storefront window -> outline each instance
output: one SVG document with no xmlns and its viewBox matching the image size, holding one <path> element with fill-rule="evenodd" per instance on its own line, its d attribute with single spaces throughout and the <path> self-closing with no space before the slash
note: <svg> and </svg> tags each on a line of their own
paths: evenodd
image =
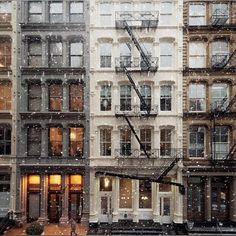
<svg viewBox="0 0 236 236">
<path fill-rule="evenodd" d="M 40 175 L 29 175 L 28 178 L 28 190 L 31 191 L 40 191 Z"/>
<path fill-rule="evenodd" d="M 152 193 L 151 182 L 146 181 L 142 180 L 140 180 L 139 183 L 139 208 L 151 208 L 152 206 Z"/>
<path fill-rule="evenodd" d="M 101 177 L 100 180 L 100 191 L 112 191 L 112 178 L 108 177 Z"/>
<path fill-rule="evenodd" d="M 49 178 L 49 190 L 53 191 L 57 191 L 61 190 L 61 175 L 50 175 Z"/>
<path fill-rule="evenodd" d="M 82 176 L 80 175 L 70 175 L 70 191 L 80 191 L 82 188 Z"/>
<path fill-rule="evenodd" d="M 119 205 L 120 208 L 132 208 L 132 180 L 130 179 L 120 179 L 120 187 L 119 196 L 120 200 Z"/>
</svg>

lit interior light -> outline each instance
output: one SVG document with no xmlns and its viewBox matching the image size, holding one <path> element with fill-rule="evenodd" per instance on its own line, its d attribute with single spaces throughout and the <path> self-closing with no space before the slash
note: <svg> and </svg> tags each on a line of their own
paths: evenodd
<svg viewBox="0 0 236 236">
<path fill-rule="evenodd" d="M 50 175 L 50 184 L 56 185 L 60 185 L 61 183 L 61 175 Z"/>
<path fill-rule="evenodd" d="M 28 180 L 29 182 L 29 184 L 40 184 L 40 176 L 38 175 L 30 175 Z"/>
<path fill-rule="evenodd" d="M 73 185 L 81 185 L 82 181 L 82 176 L 80 175 L 71 175 L 70 178 L 70 183 Z"/>
<path fill-rule="evenodd" d="M 110 182 L 109 178 L 104 178 L 104 184 L 105 188 L 109 187 L 110 183 Z"/>
</svg>

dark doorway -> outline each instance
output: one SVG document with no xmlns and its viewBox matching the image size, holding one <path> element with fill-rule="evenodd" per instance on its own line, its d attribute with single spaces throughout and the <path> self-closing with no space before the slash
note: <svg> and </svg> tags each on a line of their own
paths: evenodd
<svg viewBox="0 0 236 236">
<path fill-rule="evenodd" d="M 71 218 L 75 219 L 78 223 L 81 221 L 82 211 L 83 202 L 82 199 L 82 193 L 70 193 L 69 198 L 69 216 L 70 220 Z"/>
<path fill-rule="evenodd" d="M 212 214 L 212 220 L 218 220 L 224 222 L 229 220 L 229 185 L 230 183 L 229 178 L 219 177 L 218 178 L 214 178 L 212 179 L 211 196 L 211 202 L 212 208 L 211 206 Z"/>
<path fill-rule="evenodd" d="M 52 223 L 58 223 L 61 216 L 61 212 L 62 204 L 61 194 L 59 193 L 49 193 L 48 206 L 48 214 L 49 222 Z"/>
<path fill-rule="evenodd" d="M 30 222 L 32 222 L 38 220 L 38 219 L 40 215 L 40 194 L 38 193 L 29 193 L 28 196 L 28 217 L 27 221 Z"/>
</svg>

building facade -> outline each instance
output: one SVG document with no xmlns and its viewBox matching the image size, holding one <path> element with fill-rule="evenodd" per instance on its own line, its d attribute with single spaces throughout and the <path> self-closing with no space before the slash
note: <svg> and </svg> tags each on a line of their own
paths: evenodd
<svg viewBox="0 0 236 236">
<path fill-rule="evenodd" d="M 186 186 L 188 186 L 187 193 L 184 200 L 184 219 L 197 223 L 214 222 L 236 222 L 236 208 L 235 194 L 236 188 L 235 164 L 236 126 L 235 116 L 236 84 L 235 56 L 236 50 L 236 17 L 235 19 L 236 6 L 235 1 L 220 1 L 219 3 L 214 1 L 184 1 L 184 61 L 183 96 L 184 100 L 183 107 L 184 114 L 183 123 L 183 147 L 189 150 L 184 161 L 185 168 L 184 181 Z"/>
<path fill-rule="evenodd" d="M 173 222 L 178 223 L 183 223 L 182 197 L 177 186 L 146 181 L 145 177 L 157 180 L 161 173 L 168 168 L 182 150 L 182 12 L 182 6 L 181 1 L 97 1 L 91 0 L 90 5 L 90 97 L 90 215 L 89 220 L 90 224 L 111 223 L 127 220 L 134 222 L 149 221 L 168 224 Z M 182 163 L 180 160 L 173 168 L 168 169 L 169 173 L 165 180 L 182 184 Z M 142 175 L 145 179 L 139 179 Z"/>
<path fill-rule="evenodd" d="M 17 1 L 17 41 L 17 75 L 15 79 L 17 88 L 17 134 L 16 139 L 17 155 L 17 190 L 15 211 L 20 222 L 30 222 L 35 221 L 66 224 L 70 218 L 75 218 L 79 222 L 88 222 L 89 187 L 88 162 L 89 149 L 88 136 L 89 132 L 88 119 L 89 110 L 88 69 L 89 63 L 87 33 L 87 27 L 85 23 L 88 17 L 87 13 L 88 1 L 24 1 Z"/>
</svg>

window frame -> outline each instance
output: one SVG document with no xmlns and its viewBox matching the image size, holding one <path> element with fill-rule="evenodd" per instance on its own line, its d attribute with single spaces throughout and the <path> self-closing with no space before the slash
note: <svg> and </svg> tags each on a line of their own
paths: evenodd
<svg viewBox="0 0 236 236">
<path fill-rule="evenodd" d="M 100 68 L 111 68 L 112 62 L 112 44 L 110 43 L 101 43 L 100 46 Z"/>
<path fill-rule="evenodd" d="M 0 62 L 0 68 L 7 68 L 11 67 L 12 61 L 11 63 L 12 57 L 12 44 L 11 39 L 5 38 L 0 38 L 0 49 L 3 49 L 3 52 L 0 52 L 0 61 L 3 61 L 2 65 Z"/>
<path fill-rule="evenodd" d="M 69 62 L 70 67 L 83 67 L 84 63 L 83 61 L 84 53 L 84 47 L 83 42 L 79 41 L 72 41 L 71 43 L 70 41 L 69 50 L 69 59 L 70 57 Z M 75 49 L 74 51 L 72 47 L 73 43 L 74 45 L 78 44 L 78 47 L 81 47 L 81 52 L 77 53 Z M 73 64 L 72 61 L 73 61 L 72 58 L 78 58 L 78 62 L 80 63 L 77 64 Z"/>
<path fill-rule="evenodd" d="M 69 2 L 69 22 L 72 23 L 79 23 L 83 21 L 84 19 L 84 2 L 82 1 L 72 1 L 74 2 Z M 71 5 L 73 4 L 82 4 L 82 9 L 83 9 L 82 13 L 73 13 L 70 11 L 74 8 Z M 78 20 L 72 20 L 73 17 L 71 16 L 78 16 Z"/>
<path fill-rule="evenodd" d="M 72 157 L 78 157 L 82 158 L 84 153 L 84 127 L 74 126 L 76 127 L 69 127 L 69 156 Z M 80 137 L 79 136 L 75 136 L 75 141 L 72 140 L 73 136 L 72 138 L 72 130 L 74 130 L 79 133 L 83 135 L 82 136 L 81 140 L 77 140 L 76 138 Z M 75 143 L 76 150 L 74 153 L 72 146 L 74 146 Z"/>
<path fill-rule="evenodd" d="M 5 5 L 9 4 L 9 6 L 7 7 L 11 8 L 11 9 L 8 9 L 4 12 L 5 11 L 1 12 L 0 13 L 0 24 L 9 23 L 10 23 L 12 19 L 12 3 L 11 1 L 2 1 L 1 0 L 0 5 L 3 4 L 7 4 Z M 6 6 L 5 10 L 7 8 Z M 1 10 L 1 6 L 0 8 Z"/>
<path fill-rule="evenodd" d="M 112 92 L 111 85 L 101 85 L 100 96 L 100 111 L 111 111 L 112 105 Z M 106 103 L 107 103 L 107 105 L 103 104 Z"/>
<path fill-rule="evenodd" d="M 79 83 L 71 83 L 69 86 L 69 111 L 72 112 L 83 112 L 84 110 L 84 89 L 83 84 Z M 77 101 L 75 102 L 77 105 L 77 109 L 75 108 L 71 108 L 73 107 L 72 105 L 73 101 Z M 77 87 L 73 93 L 72 88 L 73 86 Z M 76 92 L 77 90 L 78 92 L 78 93 Z"/>
<path fill-rule="evenodd" d="M 188 135 L 189 139 L 188 146 L 189 144 L 188 150 L 189 148 L 189 158 L 204 158 L 205 156 L 205 152 L 206 132 L 205 128 L 206 127 L 193 125 L 189 127 Z M 191 136 L 192 136 L 194 135 L 195 142 L 193 144 L 191 141 Z M 203 137 L 203 142 L 199 142 L 201 138 L 202 135 Z M 195 155 L 192 155 L 194 151 Z M 200 151 L 200 156 L 199 154 Z"/>
<path fill-rule="evenodd" d="M 42 1 L 29 1 L 28 4 L 28 22 L 31 23 L 42 23 L 43 21 L 43 10 Z M 30 10 L 30 5 L 33 4 L 34 4 L 37 3 L 41 5 L 41 12 L 35 12 L 31 13 Z M 39 21 L 33 20 L 31 20 L 31 16 L 40 16 L 41 19 Z"/>
<path fill-rule="evenodd" d="M 192 68 L 205 68 L 206 66 L 206 58 L 207 54 L 206 49 L 206 43 L 203 41 L 190 41 L 189 44 L 189 59 L 188 57 L 189 63 L 189 67 Z M 194 44 L 195 50 L 197 49 L 196 54 L 195 53 L 191 53 L 191 50 L 193 47 Z M 201 45 L 204 52 L 203 52 L 199 49 L 202 48 L 198 45 Z"/>
<path fill-rule="evenodd" d="M 167 84 L 163 85 L 161 85 L 160 88 L 160 111 L 172 111 L 172 86 Z M 163 92 L 164 87 L 165 88 L 170 88 L 168 92 L 169 92 L 168 94 Z M 163 103 L 164 100 L 164 105 Z"/>
<path fill-rule="evenodd" d="M 189 112 L 205 112 L 206 110 L 206 85 L 203 83 L 190 83 L 189 86 Z M 196 87 L 203 86 L 203 87 L 204 90 L 200 92 L 205 96 L 202 97 L 198 96 L 200 89 L 201 88 L 193 88 L 193 92 L 196 93 L 196 97 L 191 97 L 191 87 L 193 87 L 194 86 L 198 86 Z M 195 105 L 193 106 L 197 108 L 195 110 L 191 109 L 191 101 L 192 99 Z M 200 108 L 202 106 L 204 107 L 201 109 L 198 109 L 198 107 Z M 197 102 L 201 101 L 200 102 L 200 103 Z"/>
<path fill-rule="evenodd" d="M 2 131 L 3 139 L 0 139 L 0 147 L 3 146 L 3 151 L 1 154 L 1 147 L 0 150 L 0 155 L 11 155 L 11 144 L 12 144 L 11 140 L 12 132 L 12 128 L 6 124 L 0 124 L 0 131 Z M 7 136 L 10 135 L 10 139 L 7 139 Z M 0 136 L 1 138 L 1 134 Z"/>
<path fill-rule="evenodd" d="M 1 81 L 0 84 L 0 104 L 3 104 L 2 107 L 0 105 L 0 110 L 3 111 L 10 111 L 12 106 L 12 83 L 9 81 Z M 10 92 L 8 97 L 7 93 Z M 11 91 L 6 90 L 4 89 L 8 89 Z"/>
<path fill-rule="evenodd" d="M 172 152 L 173 134 L 173 130 L 170 128 L 162 128 L 160 131 L 160 156 L 164 157 L 167 156 L 171 156 Z M 164 136 L 164 140 L 163 138 Z M 168 138 L 169 137 L 171 138 Z"/>
<path fill-rule="evenodd" d="M 120 85 L 120 111 L 131 111 L 132 109 L 132 92 L 131 85 Z"/>
<path fill-rule="evenodd" d="M 107 2 L 109 1 L 105 2 L 101 2 L 99 8 L 100 6 L 100 25 L 102 26 L 106 25 L 104 26 L 111 26 L 112 24 L 112 6 L 111 2 Z M 105 4 L 109 5 L 109 11 L 105 9 L 106 10 L 102 10 L 102 5 L 106 5 Z"/>
<path fill-rule="evenodd" d="M 42 103 L 42 88 L 40 83 L 29 83 L 28 86 L 28 111 L 34 111 L 32 112 L 39 111 L 37 112 L 41 111 Z M 31 91 L 30 88 L 31 86 L 35 86 L 36 88 L 36 86 L 40 88 L 40 96 L 37 96 L 35 93 L 31 94 L 30 91 Z M 30 103 L 31 105 L 30 101 L 32 100 L 39 100 L 40 102 L 39 101 L 40 106 L 37 108 L 33 109 L 29 108 L 31 107 Z"/>
<path fill-rule="evenodd" d="M 49 12 L 49 22 L 53 24 L 58 24 L 63 23 L 63 1 L 50 1 L 48 6 Z M 55 4 L 53 5 L 57 4 L 61 4 L 61 13 L 54 13 L 50 12 L 52 11 L 52 5 Z M 61 16 L 60 19 L 55 21 L 55 18 L 53 21 L 52 17 L 55 17 L 56 15 L 56 17 Z"/>
<path fill-rule="evenodd" d="M 189 4 L 189 8 L 188 21 L 189 26 L 199 26 L 206 25 L 206 4 L 202 2 L 193 2 Z M 203 9 L 204 13 L 203 11 L 202 15 L 200 15 L 201 10 L 200 12 L 199 10 L 197 14 L 191 14 L 191 6 L 201 6 L 205 7 Z M 198 24 L 194 23 L 196 24 L 191 23 L 191 19 L 195 19 L 197 18 L 203 18 L 202 23 L 200 24 Z M 199 23 L 199 20 L 198 21 Z"/>
<path fill-rule="evenodd" d="M 42 65 L 42 42 L 41 38 L 32 38 L 28 40 L 28 66 L 35 67 L 41 67 Z M 30 46 L 32 45 L 36 45 L 40 47 L 41 47 L 41 48 L 40 52 L 36 53 L 32 53 L 31 51 L 31 47 Z M 36 64 L 32 63 L 32 58 L 36 58 L 38 60 L 34 60 L 36 61 Z M 40 61 L 40 63 L 37 62 Z"/>
<path fill-rule="evenodd" d="M 49 105 L 49 111 L 52 112 L 61 112 L 63 108 L 63 88 L 62 83 L 51 83 L 48 85 L 48 89 Z M 57 109 L 57 106 L 58 105 L 60 106 L 61 107 Z M 57 105 L 53 105 L 53 103 L 56 104 L 57 104 Z M 56 106 L 56 108 L 52 108 L 55 106 Z M 58 91 L 55 90 L 58 89 Z"/>
<path fill-rule="evenodd" d="M 27 156 L 40 156 L 41 154 L 41 144 L 42 138 L 42 130 L 40 126 L 28 126 L 27 129 Z M 34 130 L 37 131 L 34 133 L 33 131 L 32 133 L 30 132 Z M 30 146 L 34 147 L 30 149 Z M 39 149 L 35 148 L 36 145 L 38 148 Z M 32 151 L 30 154 L 30 150 Z M 38 138 L 37 136 L 38 134 Z"/>
<path fill-rule="evenodd" d="M 132 139 L 131 130 L 127 127 L 122 128 L 124 129 L 120 129 L 120 155 L 123 156 L 131 156 L 132 152 Z"/>
<path fill-rule="evenodd" d="M 100 156 L 111 156 L 112 138 L 111 139 L 112 135 L 111 132 L 111 128 L 101 128 L 100 131 Z"/>
<path fill-rule="evenodd" d="M 63 67 L 63 45 L 62 40 L 49 40 L 48 51 L 49 51 L 48 55 L 49 59 L 48 64 L 49 62 L 49 67 L 52 68 Z M 56 44 L 60 45 L 59 51 L 58 49 L 56 49 L 52 48 L 54 44 L 55 46 Z M 54 50 L 58 51 L 58 53 L 53 53 Z M 54 60 L 57 58 L 56 63 Z M 58 58 L 62 60 L 60 60 L 58 62 Z"/>
<path fill-rule="evenodd" d="M 152 89 L 151 85 L 146 84 L 142 84 L 140 87 L 140 93 L 147 106 L 149 110 L 151 110 L 152 104 Z M 145 106 L 143 106 L 140 102 L 140 109 L 141 113 L 142 111 L 146 111 Z"/>
<path fill-rule="evenodd" d="M 49 156 L 62 156 L 63 148 L 63 128 L 60 126 L 50 126 L 48 130 L 48 141 L 49 143 L 48 148 L 48 152 Z M 57 128 L 57 137 L 54 139 L 51 138 L 51 132 L 53 132 L 52 129 L 56 130 Z M 58 137 L 61 136 L 61 138 L 60 140 Z M 55 149 L 54 151 L 53 149 L 53 145 Z M 58 145 L 58 149 L 57 147 Z M 61 135 L 60 134 L 61 132 Z M 56 144 L 53 144 L 54 143 Z"/>
</svg>

